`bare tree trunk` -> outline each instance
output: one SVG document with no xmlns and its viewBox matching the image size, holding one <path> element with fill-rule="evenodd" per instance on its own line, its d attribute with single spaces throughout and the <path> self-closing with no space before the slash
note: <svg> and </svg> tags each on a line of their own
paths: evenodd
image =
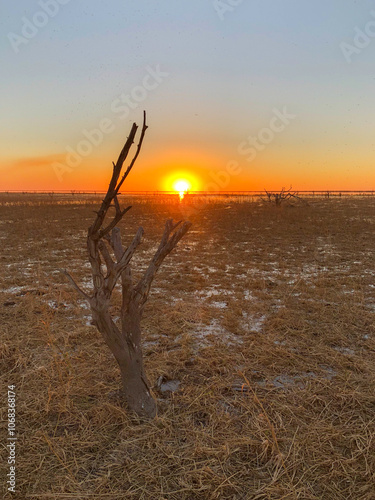
<svg viewBox="0 0 375 500">
<path fill-rule="evenodd" d="M 144 370 L 143 361 L 143 355 L 141 345 L 141 316 L 140 311 L 131 304 L 130 309 L 125 315 L 123 323 L 123 335 L 131 341 L 128 343 L 129 353 L 129 360 L 120 366 L 124 396 L 129 405 L 138 414 L 145 414 L 150 417 L 156 416 L 156 404 L 150 392 L 150 385 Z"/>
<path fill-rule="evenodd" d="M 120 177 L 123 166 L 135 138 L 137 126 L 133 124 L 130 134 L 120 154 L 117 163 L 113 165 L 113 173 L 108 189 L 93 224 L 89 228 L 87 238 L 87 248 L 92 271 L 94 294 L 90 296 L 80 289 L 71 276 L 65 272 L 74 287 L 90 303 L 94 323 L 113 354 L 120 368 L 123 394 L 129 408 L 142 417 L 153 418 L 156 414 L 156 404 L 150 390 L 150 385 L 144 371 L 141 341 L 141 323 L 142 315 L 152 282 L 165 257 L 172 251 L 191 226 L 191 222 L 184 222 L 180 227 L 181 221 L 174 224 L 172 220 L 167 220 L 160 244 L 145 273 L 137 285 L 132 284 L 131 260 L 143 236 L 143 229 L 139 228 L 131 244 L 126 249 L 122 245 L 120 231 L 117 225 L 131 207 L 121 210 L 118 198 L 119 190 L 132 168 L 139 154 L 147 126 L 144 112 L 144 122 L 137 150 L 125 173 Z M 116 324 L 110 315 L 110 304 L 112 293 L 117 282 L 121 278 L 122 287 L 121 330 Z M 115 215 L 108 225 L 104 224 L 108 211 L 111 207 L 115 208 Z"/>
<path fill-rule="evenodd" d="M 140 416 L 153 418 L 156 414 L 156 405 L 151 393 L 149 383 L 144 371 L 143 360 L 143 355 L 141 345 L 141 316 L 137 310 L 131 310 L 127 312 L 124 318 L 122 332 L 120 332 L 107 310 L 103 310 L 92 305 L 93 321 L 113 354 L 120 368 L 122 384 L 122 392 L 125 400 L 129 408 L 136 412 Z"/>
</svg>

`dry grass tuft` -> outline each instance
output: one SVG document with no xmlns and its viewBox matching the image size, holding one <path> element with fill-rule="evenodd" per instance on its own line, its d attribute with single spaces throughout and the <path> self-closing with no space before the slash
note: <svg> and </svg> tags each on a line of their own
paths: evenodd
<svg viewBox="0 0 375 500">
<path fill-rule="evenodd" d="M 17 499 L 221 499 L 375 500 L 375 339 L 374 332 L 375 292 L 373 255 L 375 244 L 374 199 L 311 200 L 307 206 L 279 209 L 254 203 L 212 203 L 192 209 L 193 229 L 168 260 L 155 281 L 143 323 L 146 366 L 158 404 L 158 417 L 150 422 L 141 422 L 125 411 L 118 396 L 119 373 L 104 342 L 91 324 L 89 311 L 56 270 L 66 268 L 88 289 L 90 281 L 85 252 L 85 233 L 97 200 L 75 196 L 66 201 L 25 196 L 0 202 L 2 248 L 0 369 L 2 386 L 17 385 Z M 181 217 L 179 205 L 160 200 L 152 203 L 133 200 L 134 209 L 121 226 L 125 239 L 129 240 L 140 222 L 145 226 L 146 238 L 136 259 L 139 269 L 144 269 L 159 235 L 155 231 L 168 216 Z M 168 381 L 179 381 L 178 391 L 168 391 Z M 3 459 L 3 477 L 8 471 Z"/>
</svg>

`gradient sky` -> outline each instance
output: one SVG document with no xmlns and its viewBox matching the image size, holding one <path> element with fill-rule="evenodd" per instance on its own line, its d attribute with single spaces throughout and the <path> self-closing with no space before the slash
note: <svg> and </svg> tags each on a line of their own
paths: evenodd
<svg viewBox="0 0 375 500">
<path fill-rule="evenodd" d="M 85 190 L 105 190 L 111 171 L 111 162 L 116 159 L 133 121 L 141 122 L 143 109 L 147 110 L 149 126 L 143 150 L 127 184 L 129 190 L 170 190 L 174 179 L 186 177 L 196 189 L 250 190 L 279 188 L 292 185 L 294 189 L 375 189 L 375 12 L 375 6 L 371 0 L 244 0 L 220 17 L 212 0 L 139 0 L 132 2 L 121 0 L 64 0 L 67 5 L 58 5 L 58 11 L 32 38 L 15 41 L 15 35 L 21 36 L 25 18 L 31 21 L 42 9 L 39 0 L 19 0 L 1 3 L 1 109 L 0 190 Z M 267 144 L 258 141 L 259 149 L 256 153 L 241 154 L 249 137 L 257 137 L 275 116 L 275 109 L 295 115 L 283 129 L 274 133 Z M 68 147 L 77 152 L 78 145 L 87 140 L 84 133 L 96 129 L 105 123 L 106 132 L 84 157 L 69 167 Z M 363 30 L 367 25 L 374 33 L 347 62 L 340 45 L 344 42 L 353 45 L 357 27 Z M 164 73 L 153 89 L 141 90 L 146 75 L 158 67 Z M 133 98 L 120 108 L 120 96 L 136 95 L 138 103 Z M 225 174 L 229 162 L 235 169 Z M 37 22 L 43 23 L 43 16 L 37 15 Z"/>
</svg>

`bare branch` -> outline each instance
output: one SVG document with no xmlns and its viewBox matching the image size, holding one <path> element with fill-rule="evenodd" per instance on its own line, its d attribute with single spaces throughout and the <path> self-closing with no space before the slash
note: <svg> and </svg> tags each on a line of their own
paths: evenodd
<svg viewBox="0 0 375 500">
<path fill-rule="evenodd" d="M 116 178 L 112 180 L 114 180 L 113 184 L 110 184 L 109 189 L 111 191 L 115 190 L 121 171 L 123 165 L 128 155 L 135 138 L 138 127 L 134 122 L 132 128 L 132 129 L 126 142 L 119 156 L 114 169 L 116 173 Z"/>
<path fill-rule="evenodd" d="M 138 295 L 138 301 L 141 307 L 144 305 L 147 300 L 150 288 L 153 280 L 164 259 L 177 245 L 180 240 L 187 232 L 191 226 L 191 222 L 187 221 L 170 237 L 170 235 L 172 228 L 176 228 L 180 223 L 173 225 L 173 221 L 170 219 L 166 221 L 165 228 L 160 245 L 143 277 L 135 287 L 135 291 Z"/>
<path fill-rule="evenodd" d="M 109 275 L 111 271 L 112 271 L 115 264 L 112 259 L 109 252 L 107 247 L 103 240 L 100 240 L 98 245 L 99 249 L 100 252 L 103 257 L 104 260 L 107 268 L 107 275 Z"/>
<path fill-rule="evenodd" d="M 120 205 L 118 199 L 117 194 L 114 198 L 114 203 L 116 211 L 116 214 L 120 213 L 121 211 Z M 129 210 L 132 207 L 128 207 Z"/>
<path fill-rule="evenodd" d="M 110 239 L 110 243 L 115 255 L 118 263 L 120 261 L 122 256 L 124 253 L 124 251 L 121 240 L 121 234 L 120 229 L 116 227 L 112 231 Z"/>
<path fill-rule="evenodd" d="M 62 270 L 61 268 L 60 272 L 65 275 L 73 286 L 77 291 L 84 299 L 89 301 L 92 298 L 82 290 L 77 284 L 71 275 L 65 270 Z"/>
<path fill-rule="evenodd" d="M 141 242 L 142 236 L 143 238 L 144 231 L 142 227 L 140 227 L 137 232 L 132 242 L 124 253 L 119 262 L 116 264 L 115 269 L 118 276 L 120 276 L 121 272 L 123 271 L 130 261 L 135 251 Z"/>
<path fill-rule="evenodd" d="M 121 276 L 122 288 L 122 315 L 126 314 L 127 308 L 133 293 L 133 284 L 131 268 L 130 262 L 122 272 Z M 119 263 L 124 253 L 124 251 L 121 240 L 120 228 L 113 228 L 110 239 L 110 243 L 113 250 L 116 258 Z"/>
<path fill-rule="evenodd" d="M 97 214 L 97 216 L 92 226 L 90 227 L 89 232 L 91 236 L 95 237 L 102 225 L 112 201 L 116 196 L 121 185 L 133 166 L 136 158 L 140 151 L 142 144 L 145 131 L 147 127 L 145 123 L 146 115 L 144 111 L 144 122 L 142 131 L 140 144 L 138 146 L 136 155 L 132 162 L 130 167 L 128 167 L 126 176 L 124 176 L 118 187 L 117 183 L 124 163 L 128 155 L 134 140 L 138 127 L 134 122 L 128 138 L 117 160 L 115 165 L 112 161 L 113 167 L 113 171 L 110 183 L 108 188 L 107 193 Z"/>
<path fill-rule="evenodd" d="M 172 231 L 174 231 L 182 222 L 182 220 L 178 221 L 174 226 L 173 224 Z"/>
<path fill-rule="evenodd" d="M 148 127 L 146 124 L 146 113 L 144 110 L 143 115 L 143 124 L 139 142 L 137 148 L 137 150 L 130 164 L 124 174 L 121 180 L 116 188 L 116 194 L 118 193 L 123 183 L 129 174 L 134 165 L 137 158 L 140 152 L 143 142 L 146 131 Z"/>
<path fill-rule="evenodd" d="M 102 238 L 106 236 L 121 220 L 126 213 L 132 208 L 132 206 L 128 206 L 127 208 L 121 211 L 121 208 L 120 210 L 113 219 L 107 227 L 99 231 L 97 238 Z M 114 198 L 117 199 L 117 198 L 118 197 Z"/>
<path fill-rule="evenodd" d="M 115 286 L 119 278 L 128 265 L 135 252 L 141 241 L 144 231 L 142 227 L 140 227 L 137 232 L 132 242 L 123 254 L 120 259 L 114 267 L 111 273 L 108 277 L 107 284 L 109 292 L 111 292 Z"/>
</svg>

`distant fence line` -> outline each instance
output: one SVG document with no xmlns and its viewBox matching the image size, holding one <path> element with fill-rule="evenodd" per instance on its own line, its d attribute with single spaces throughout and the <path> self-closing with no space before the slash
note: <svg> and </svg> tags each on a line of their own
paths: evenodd
<svg viewBox="0 0 375 500">
<path fill-rule="evenodd" d="M 183 200 L 180 200 L 179 194 L 174 191 L 129 191 L 120 193 L 120 195 L 129 199 L 129 203 L 146 204 L 150 203 L 165 204 L 167 205 L 172 204 L 194 205 L 224 203 L 243 203 L 258 202 L 267 198 L 265 192 L 261 191 L 238 191 L 210 192 L 196 191 L 188 193 Z M 72 204 L 87 205 L 99 202 L 106 192 L 102 191 L 15 191 L 0 191 L 0 206 L 59 205 L 68 205 Z M 346 190 L 336 191 L 321 191 L 303 191 L 295 192 L 301 199 L 332 200 L 336 200 L 354 198 L 365 198 L 369 199 L 375 195 L 375 190 L 353 191 Z"/>
<path fill-rule="evenodd" d="M 363 196 L 375 196 L 375 190 L 297 190 L 292 192 L 300 196 L 313 197 L 315 196 L 320 197 Z M 265 191 L 218 191 L 217 192 L 197 191 L 187 192 L 187 197 L 246 197 L 260 197 L 265 195 Z M 58 190 L 54 191 L 42 190 L 27 191 L 17 190 L 0 190 L 1 194 L 25 194 L 54 195 L 98 195 L 105 194 L 107 191 L 96 191 L 92 190 L 88 191 L 72 190 Z M 171 196 L 178 197 L 177 191 L 127 191 L 118 193 L 124 196 Z M 277 190 L 270 190 L 267 192 L 280 192 Z"/>
</svg>

